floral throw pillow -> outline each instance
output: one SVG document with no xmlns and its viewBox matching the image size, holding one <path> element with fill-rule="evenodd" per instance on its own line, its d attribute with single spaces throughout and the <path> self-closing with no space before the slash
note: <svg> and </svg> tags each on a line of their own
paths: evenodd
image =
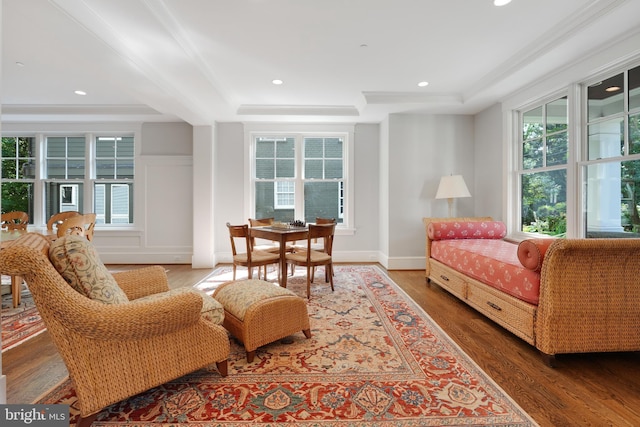
<svg viewBox="0 0 640 427">
<path fill-rule="evenodd" d="M 53 265 L 66 281 L 77 291 L 91 299 L 108 304 L 117 304 L 129 302 L 127 296 L 101 261 L 95 247 L 83 236 L 70 235 L 56 239 L 51 245 L 49 252 L 49 257 Z"/>
</svg>

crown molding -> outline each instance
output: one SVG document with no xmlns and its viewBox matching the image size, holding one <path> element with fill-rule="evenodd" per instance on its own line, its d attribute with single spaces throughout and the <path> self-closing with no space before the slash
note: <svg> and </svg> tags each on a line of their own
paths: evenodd
<svg viewBox="0 0 640 427">
<path fill-rule="evenodd" d="M 353 106 L 315 106 L 293 105 L 241 105 L 237 111 L 237 115 L 270 115 L 293 116 L 359 116 L 359 112 L 357 108 Z"/>
</svg>

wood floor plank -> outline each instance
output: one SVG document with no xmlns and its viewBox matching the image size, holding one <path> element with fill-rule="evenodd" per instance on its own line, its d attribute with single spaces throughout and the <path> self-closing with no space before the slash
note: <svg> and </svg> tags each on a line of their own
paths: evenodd
<svg viewBox="0 0 640 427">
<path fill-rule="evenodd" d="M 559 355 L 557 359 L 557 368 L 551 368 L 545 365 L 536 349 L 494 323 L 434 284 L 427 285 L 423 270 L 409 271 L 388 271 L 390 276 L 491 378 L 543 427 L 570 426 L 640 426 L 640 352 Z M 54 386 L 68 374 L 47 332 L 36 337 L 2 354 L 3 372 L 7 377 L 7 403 L 30 403 Z M 171 288 L 191 285 L 207 276 L 213 269 L 192 269 L 190 265 L 166 265 Z M 113 271 L 129 270 L 140 266 L 132 265 L 107 266 Z"/>
</svg>

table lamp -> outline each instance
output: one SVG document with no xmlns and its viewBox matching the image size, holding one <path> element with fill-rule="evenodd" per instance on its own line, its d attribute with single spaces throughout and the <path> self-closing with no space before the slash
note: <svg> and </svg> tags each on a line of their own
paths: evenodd
<svg viewBox="0 0 640 427">
<path fill-rule="evenodd" d="M 446 198 L 448 200 L 449 210 L 449 217 L 453 217 L 453 198 L 472 197 L 466 185 L 462 175 L 452 175 L 441 177 L 435 198 L 438 199 L 442 199 Z"/>
</svg>

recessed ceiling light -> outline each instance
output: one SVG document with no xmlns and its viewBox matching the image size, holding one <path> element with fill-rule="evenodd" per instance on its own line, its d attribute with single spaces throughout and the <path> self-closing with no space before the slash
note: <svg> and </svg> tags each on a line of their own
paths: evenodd
<svg viewBox="0 0 640 427">
<path fill-rule="evenodd" d="M 620 90 L 621 88 L 617 86 L 613 86 L 606 88 L 605 91 L 608 92 L 614 92 Z"/>
<path fill-rule="evenodd" d="M 23 67 L 26 65 L 22 62 L 18 61 L 14 63 L 17 65 L 15 66 Z"/>
<path fill-rule="evenodd" d="M 80 90 L 77 90 L 73 92 L 76 94 L 79 95 L 83 96 L 88 94 L 84 91 Z"/>
<path fill-rule="evenodd" d="M 424 87 L 428 86 L 429 83 L 426 81 L 422 81 L 418 83 L 419 88 L 420 87 Z"/>
<path fill-rule="evenodd" d="M 274 85 L 281 85 L 283 84 L 283 80 L 279 79 L 276 79 L 272 80 L 272 82 Z"/>
<path fill-rule="evenodd" d="M 512 1 L 510 0 L 494 0 L 494 5 L 497 6 L 503 6 L 510 3 Z"/>
</svg>

